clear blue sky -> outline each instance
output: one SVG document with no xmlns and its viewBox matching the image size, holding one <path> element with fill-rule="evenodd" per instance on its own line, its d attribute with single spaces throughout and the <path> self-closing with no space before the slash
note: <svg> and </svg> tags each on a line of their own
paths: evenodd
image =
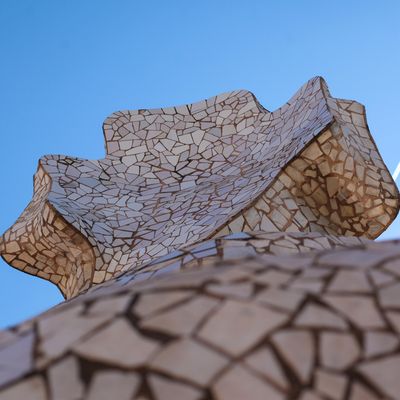
<svg viewBox="0 0 400 400">
<path fill-rule="evenodd" d="M 358 100 L 367 106 L 369 125 L 388 168 L 393 172 L 400 159 L 399 143 L 400 108 L 400 4 L 399 0 L 371 1 L 324 1 L 212 0 L 208 1 L 60 0 L 0 0 L 0 85 L 1 145 L 0 172 L 1 187 L 0 206 L 0 232 L 5 231 L 16 219 L 28 203 L 32 194 L 32 176 L 36 169 L 39 156 L 46 154 L 63 154 L 88 158 L 100 158 L 105 154 L 101 126 L 106 116 L 117 110 L 167 106 L 196 101 L 226 91 L 243 88 L 252 91 L 266 108 L 275 109 L 284 103 L 302 84 L 315 75 L 324 75 L 334 96 Z M 50 283 L 15 270 L 0 261 L 0 327 L 9 326 L 48 308 L 62 300 L 57 288 Z M 400 219 L 382 237 L 400 237 Z"/>
</svg>

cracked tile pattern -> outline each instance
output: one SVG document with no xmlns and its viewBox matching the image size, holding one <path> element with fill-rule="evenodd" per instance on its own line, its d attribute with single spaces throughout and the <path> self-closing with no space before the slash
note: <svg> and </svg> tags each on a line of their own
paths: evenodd
<svg viewBox="0 0 400 400">
<path fill-rule="evenodd" d="M 0 334 L 0 396 L 2 400 L 29 398 L 44 400 L 108 398 L 112 396 L 124 399 L 258 399 L 398 399 L 400 356 L 400 241 L 381 242 L 352 238 L 347 248 L 343 246 L 294 254 L 271 254 L 266 234 L 235 233 L 225 237 L 189 246 L 171 260 L 154 262 L 152 267 L 165 273 L 151 279 L 137 279 L 134 273 L 129 273 L 93 288 L 33 319 Z M 321 236 L 304 233 L 295 237 L 299 242 L 318 240 Z M 181 266 L 171 273 L 168 262 L 176 262 L 179 258 Z M 373 261 L 366 264 L 360 254 Z M 230 249 L 237 250 L 233 258 Z"/>
<path fill-rule="evenodd" d="M 152 261 L 184 246 L 217 236 L 244 231 L 287 232 L 317 232 L 331 235 L 377 237 L 393 221 L 398 209 L 398 194 L 397 189 L 380 156 L 368 129 L 364 107 L 357 102 L 332 98 L 322 77 L 315 77 L 308 82 L 283 106 L 272 113 L 262 107 L 251 93 L 243 90 L 226 93 L 197 103 L 171 108 L 115 112 L 103 124 L 107 156 L 102 160 L 89 160 L 57 155 L 41 157 L 34 181 L 34 195 L 31 202 L 14 225 L 1 237 L 0 253 L 9 264 L 26 272 L 49 280 L 58 286 L 66 298 L 70 298 L 94 285 L 102 283 L 126 271 L 135 271 Z"/>
<path fill-rule="evenodd" d="M 189 105 L 153 110 L 122 111 L 111 115 L 104 123 L 107 156 L 101 160 L 86 160 L 62 156 L 42 157 L 34 181 L 34 198 L 14 225 L 0 239 L 0 254 L 10 265 L 54 282 L 68 300 L 35 318 L 0 332 L 0 399 L 69 400 L 101 399 L 152 400 L 266 400 L 348 400 L 399 399 L 400 387 L 400 242 L 372 242 L 391 223 L 398 211 L 398 192 L 370 136 L 363 106 L 356 102 L 332 98 L 322 78 L 315 78 L 306 83 L 287 104 L 272 113 L 263 108 L 249 91 L 235 91 Z"/>
</svg>

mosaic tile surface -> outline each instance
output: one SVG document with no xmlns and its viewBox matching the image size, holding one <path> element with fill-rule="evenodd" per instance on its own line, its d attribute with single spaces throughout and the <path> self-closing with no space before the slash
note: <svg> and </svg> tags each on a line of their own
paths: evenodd
<svg viewBox="0 0 400 400">
<path fill-rule="evenodd" d="M 270 254 L 271 241 L 289 240 L 286 234 L 275 235 L 275 240 L 265 239 L 272 234 L 234 234 L 227 237 L 201 243 L 184 249 L 171 260 L 155 262 L 151 268 L 165 273 L 151 279 L 138 281 L 133 274 L 126 274 L 109 282 L 97 286 L 33 319 L 0 334 L 0 399 L 6 399 L 152 399 L 347 399 L 356 400 L 379 399 L 397 399 L 400 392 L 399 370 L 400 366 L 400 241 L 378 242 L 348 238 L 348 246 L 294 254 Z M 322 236 L 305 233 L 294 236 L 298 242 L 308 241 L 318 246 Z M 170 272 L 170 263 L 180 262 L 180 271 Z"/>
<path fill-rule="evenodd" d="M 322 78 L 315 78 L 306 83 L 287 104 L 272 113 L 263 108 L 251 93 L 243 91 L 230 92 L 198 103 L 164 109 L 117 112 L 104 123 L 107 157 L 101 160 L 86 160 L 63 156 L 45 156 L 40 160 L 34 183 L 34 197 L 17 222 L 1 237 L 0 254 L 11 266 L 55 282 L 68 300 L 35 318 L 0 333 L 0 400 L 71 400 L 172 400 L 267 400 L 349 400 L 400 399 L 400 241 L 374 242 L 397 215 L 399 195 L 369 132 L 363 106 L 356 102 L 332 98 Z"/>
<path fill-rule="evenodd" d="M 100 160 L 87 160 L 64 156 L 46 156 L 40 159 L 34 182 L 34 198 L 15 224 L 4 234 L 0 246 L 0 253 L 10 265 L 54 282 L 68 299 L 95 284 L 101 283 L 125 271 L 135 269 L 148 262 L 191 243 L 231 232 L 260 230 L 264 231 L 319 232 L 334 235 L 376 237 L 390 224 L 398 210 L 398 192 L 369 133 L 363 106 L 356 102 L 332 98 L 322 78 L 314 78 L 305 84 L 285 105 L 271 113 L 262 107 L 250 92 L 236 91 L 184 106 L 159 109 L 116 112 L 106 119 L 104 128 L 107 156 Z"/>
</svg>

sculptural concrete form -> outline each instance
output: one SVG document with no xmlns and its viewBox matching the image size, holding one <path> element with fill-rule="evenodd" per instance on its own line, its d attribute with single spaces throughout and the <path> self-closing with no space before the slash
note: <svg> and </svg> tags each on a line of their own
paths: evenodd
<svg viewBox="0 0 400 400">
<path fill-rule="evenodd" d="M 305 84 L 282 108 L 270 113 L 247 91 L 230 92 L 191 105 L 161 109 L 115 112 L 104 123 L 107 157 L 94 161 L 62 156 L 44 156 L 35 175 L 34 198 L 15 224 L 1 237 L 0 253 L 10 265 L 56 283 L 68 301 L 36 318 L 0 334 L 0 398 L 65 399 L 246 399 L 362 399 L 395 398 L 400 389 L 395 373 L 400 366 L 400 248 L 396 242 L 374 244 L 372 240 L 385 230 L 398 213 L 398 191 L 379 154 L 367 126 L 364 107 L 357 102 L 332 98 L 322 78 L 316 77 Z"/>
</svg>

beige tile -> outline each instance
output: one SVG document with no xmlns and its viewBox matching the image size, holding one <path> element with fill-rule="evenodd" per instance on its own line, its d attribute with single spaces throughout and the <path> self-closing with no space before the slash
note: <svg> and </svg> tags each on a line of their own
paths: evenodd
<svg viewBox="0 0 400 400">
<path fill-rule="evenodd" d="M 134 305 L 133 309 L 135 314 L 141 317 L 144 317 L 150 315 L 189 298 L 189 297 L 193 295 L 193 291 L 187 291 L 183 290 L 181 291 L 177 291 L 154 293 L 145 293 L 140 295 L 138 302 Z"/>
<path fill-rule="evenodd" d="M 264 381 L 252 374 L 246 369 L 240 365 L 236 365 L 224 373 L 213 386 L 212 391 L 216 400 L 241 400 L 245 399 L 260 400 L 284 400 L 285 396 L 266 381 Z"/>
<path fill-rule="evenodd" d="M 354 336 L 346 333 L 326 332 L 322 332 L 320 338 L 320 356 L 322 365 L 328 368 L 339 370 L 343 370 L 350 366 L 354 362 L 356 361 L 360 354 L 359 346 Z"/>
<path fill-rule="evenodd" d="M 322 328 L 345 329 L 347 328 L 347 323 L 337 314 L 325 307 L 318 305 L 319 304 L 308 303 L 296 317 L 293 325 L 301 327 Z"/>
<path fill-rule="evenodd" d="M 82 397 L 84 390 L 84 385 L 80 377 L 80 371 L 78 362 L 76 357 L 69 356 L 54 364 L 49 370 L 48 374 L 51 397 L 60 400 L 74 400 L 79 399 Z"/>
<path fill-rule="evenodd" d="M 185 384 L 180 383 L 164 377 L 156 375 L 150 375 L 148 379 L 150 386 L 152 392 L 156 400 L 166 400 L 177 399 L 194 400 L 198 400 L 203 397 L 202 392 L 195 388 Z"/>
<path fill-rule="evenodd" d="M 108 400 L 112 399 L 125 400 L 131 400 L 138 388 L 140 383 L 140 379 L 138 375 L 132 372 L 124 372 L 119 370 L 107 369 L 106 370 L 102 370 L 96 373 L 93 378 L 85 398 L 88 400 Z"/>
<path fill-rule="evenodd" d="M 358 383 L 354 383 L 351 388 L 350 396 L 349 399 L 352 400 L 378 400 L 383 397 L 378 397 L 374 394 L 368 389 L 364 386 Z"/>
<path fill-rule="evenodd" d="M 392 282 L 396 279 L 392 275 L 379 270 L 373 270 L 368 272 L 375 286 L 380 287 Z"/>
<path fill-rule="evenodd" d="M 276 328 L 287 320 L 287 316 L 282 313 L 274 311 L 252 303 L 248 303 L 231 300 L 227 300 L 208 320 L 198 333 L 198 337 L 207 342 L 217 347 L 228 354 L 234 356 L 238 356 L 249 349 L 256 344 L 271 331 Z"/>
<path fill-rule="evenodd" d="M 273 288 L 269 288 L 263 290 L 259 292 L 256 298 L 261 304 L 269 305 L 286 311 L 294 311 L 300 304 L 305 297 L 306 296 L 302 293 L 284 289 Z"/>
<path fill-rule="evenodd" d="M 253 292 L 253 284 L 250 282 L 243 282 L 245 283 L 227 284 L 215 284 L 211 283 L 206 286 L 206 292 L 217 296 L 233 298 L 246 299 L 250 298 Z"/>
<path fill-rule="evenodd" d="M 322 280 L 314 279 L 296 279 L 287 287 L 291 289 L 290 290 L 303 292 L 308 293 L 319 293 L 323 290 L 324 283 Z"/>
<path fill-rule="evenodd" d="M 255 351 L 245 358 L 244 363 L 251 369 L 257 372 L 262 375 L 267 379 L 275 384 L 283 390 L 287 390 L 290 386 L 285 375 L 277 358 L 271 349 L 267 347 L 263 347 Z"/>
<path fill-rule="evenodd" d="M 93 332 L 105 323 L 111 318 L 111 315 L 107 315 L 86 316 L 77 314 L 74 310 L 71 309 L 64 313 L 54 314 L 48 317 L 41 319 L 38 325 L 39 334 L 41 338 L 41 340 L 39 348 L 46 358 L 53 359 L 61 355 L 75 343 L 83 337 L 93 331 Z"/>
<path fill-rule="evenodd" d="M 20 400 L 24 399 L 35 400 L 48 400 L 48 397 L 46 393 L 46 388 L 42 378 L 38 376 L 34 376 L 21 381 L 20 381 L 15 384 L 8 387 L 6 389 L 0 390 L 0 398 L 3 400 Z"/>
<path fill-rule="evenodd" d="M 364 336 L 365 357 L 372 357 L 383 354 L 388 353 L 395 349 L 399 343 L 399 336 L 391 333 L 386 332 L 374 331 L 367 331 Z"/>
<path fill-rule="evenodd" d="M 299 398 L 299 400 L 323 400 L 323 398 L 318 394 L 310 390 L 306 390 L 302 392 Z"/>
<path fill-rule="evenodd" d="M 266 272 L 261 274 L 256 275 L 255 280 L 256 282 L 261 283 L 267 285 L 271 287 L 283 285 L 293 278 L 293 275 L 284 271 L 270 270 Z"/>
<path fill-rule="evenodd" d="M 400 312 L 392 311 L 388 311 L 390 312 L 386 312 L 386 316 L 396 331 L 400 333 Z"/>
<path fill-rule="evenodd" d="M 314 367 L 315 345 L 311 333 L 300 330 L 282 330 L 272 336 L 272 341 L 281 355 L 291 367 L 293 371 L 302 383 L 305 384 L 310 381 L 313 365 Z"/>
<path fill-rule="evenodd" d="M 400 381 L 398 372 L 400 368 L 400 355 L 393 355 L 393 356 L 368 362 L 362 363 L 358 368 L 362 375 L 367 379 L 384 394 L 394 399 L 397 398 L 400 391 Z"/>
<path fill-rule="evenodd" d="M 369 283 L 365 272 L 361 271 L 350 271 L 342 270 L 337 272 L 330 284 L 329 283 L 328 290 L 330 292 L 371 292 L 371 287 Z"/>
<path fill-rule="evenodd" d="M 346 375 L 336 374 L 326 371 L 320 369 L 315 372 L 315 387 L 317 391 L 326 396 L 330 399 L 335 400 L 342 400 L 345 394 L 347 383 Z"/>
<path fill-rule="evenodd" d="M 218 372 L 227 365 L 228 359 L 211 349 L 191 339 L 186 338 L 174 341 L 163 348 L 149 364 L 152 369 L 176 378 L 189 381 L 201 386 L 207 386 Z"/>
<path fill-rule="evenodd" d="M 399 308 L 400 306 L 400 283 L 396 283 L 396 284 L 388 286 L 386 286 L 383 288 L 379 290 L 379 298 L 380 304 L 384 307 L 394 307 Z"/>
<path fill-rule="evenodd" d="M 381 328 L 385 327 L 385 323 L 376 307 L 372 297 L 366 296 L 352 296 L 348 295 L 344 296 L 336 295 L 327 295 L 323 297 L 324 301 L 337 310 L 343 315 L 345 316 L 357 326 L 362 329 L 375 328 Z"/>
<path fill-rule="evenodd" d="M 329 252 L 321 256 L 318 261 L 319 265 L 323 265 L 337 267 L 345 267 L 353 269 L 358 266 L 366 269 L 370 268 L 374 266 L 380 262 L 385 259 L 385 253 L 381 252 L 377 252 L 361 250 L 337 250 Z"/>
<path fill-rule="evenodd" d="M 97 315 L 110 314 L 114 315 L 122 313 L 126 310 L 128 305 L 131 300 L 131 296 L 127 295 L 120 295 L 122 296 L 117 296 L 104 299 L 97 300 L 89 309 L 89 314 L 94 315 L 99 314 Z"/>
<path fill-rule="evenodd" d="M 150 358 L 158 350 L 159 346 L 155 341 L 145 338 L 140 334 L 127 322 L 123 318 L 119 318 L 104 328 L 99 330 L 91 336 L 73 346 L 73 351 L 80 356 L 92 361 L 109 364 L 125 368 L 134 368 L 144 365 Z"/>
<path fill-rule="evenodd" d="M 16 334 L 14 338 L 11 334 L 8 341 L 0 347 L 0 386 L 7 383 L 12 380 L 18 379 L 31 370 L 33 365 L 34 337 L 33 332 L 27 332 L 27 333 L 18 337 Z"/>
<path fill-rule="evenodd" d="M 182 305 L 176 306 L 169 310 L 148 318 L 142 320 L 139 324 L 141 328 L 147 329 L 174 335 L 187 335 L 195 329 L 205 316 L 209 314 L 213 308 L 215 308 L 218 303 L 218 301 L 208 297 L 199 295 L 192 300 L 186 302 Z"/>
</svg>

